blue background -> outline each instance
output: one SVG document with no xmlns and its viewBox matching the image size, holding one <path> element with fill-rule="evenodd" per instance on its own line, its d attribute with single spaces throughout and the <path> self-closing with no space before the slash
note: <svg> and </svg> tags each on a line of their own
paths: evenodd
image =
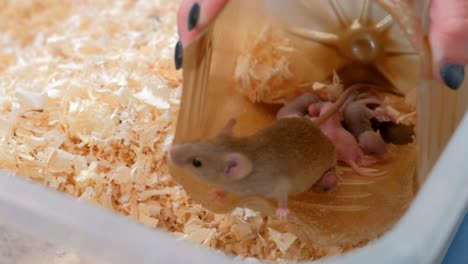
<svg viewBox="0 0 468 264">
<path fill-rule="evenodd" d="M 468 264 L 468 213 L 466 213 L 457 233 L 456 234 L 452 243 L 448 250 L 448 251 L 442 263 L 443 264 Z"/>
</svg>

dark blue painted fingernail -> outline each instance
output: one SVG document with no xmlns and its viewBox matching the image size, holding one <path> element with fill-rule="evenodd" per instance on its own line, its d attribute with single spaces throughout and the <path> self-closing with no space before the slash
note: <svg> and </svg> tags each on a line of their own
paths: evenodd
<svg viewBox="0 0 468 264">
<path fill-rule="evenodd" d="M 181 41 L 179 40 L 176 44 L 175 48 L 174 59 L 175 66 L 176 70 L 180 69 L 182 65 L 183 53 L 183 47 Z"/>
<path fill-rule="evenodd" d="M 440 70 L 440 74 L 442 79 L 446 85 L 450 88 L 454 90 L 456 90 L 461 86 L 464 81 L 465 72 L 464 67 L 465 66 L 454 64 L 450 64 L 446 63 L 448 64 L 443 64 L 443 65 Z"/>
<path fill-rule="evenodd" d="M 200 5 L 197 3 L 195 3 L 192 7 L 189 12 L 188 19 L 188 29 L 189 31 L 196 27 L 197 24 L 199 19 L 200 9 Z"/>
</svg>

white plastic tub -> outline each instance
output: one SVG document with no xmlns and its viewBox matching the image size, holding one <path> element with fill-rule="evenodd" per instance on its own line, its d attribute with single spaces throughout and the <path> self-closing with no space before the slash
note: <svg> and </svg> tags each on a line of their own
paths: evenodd
<svg viewBox="0 0 468 264">
<path fill-rule="evenodd" d="M 0 170 L 0 264 L 75 264 L 134 263 L 138 264 L 151 263 L 201 263 L 205 264 L 255 262 L 254 260 L 242 260 L 177 239 L 163 231 L 147 228 L 131 220 L 104 209 L 80 202 L 69 196 L 30 182 L 9 172 Z M 422 91 L 426 93 L 418 103 L 418 115 L 424 115 L 430 120 L 418 129 L 429 132 L 420 141 L 437 143 L 432 145 L 422 144 L 420 149 L 423 157 L 420 161 L 419 171 L 431 167 L 433 161 L 438 160 L 437 164 L 427 178 L 425 171 L 421 174 L 426 180 L 414 202 L 399 224 L 384 236 L 362 248 L 341 256 L 320 260 L 315 263 L 439 263 L 443 257 L 458 226 L 468 207 L 468 116 L 465 109 L 468 104 L 468 87 L 466 84 L 462 91 L 449 93 L 447 89 L 442 87 L 433 87 Z M 438 157 L 453 129 L 464 114 L 464 118 L 443 155 Z"/>
<path fill-rule="evenodd" d="M 0 263 L 36 264 L 63 263 L 142 263 L 241 263 L 240 259 L 235 258 L 176 239 L 170 235 L 161 231 L 149 229 L 127 219 L 104 210 L 75 200 L 65 195 L 26 181 L 3 170 L 0 175 Z M 341 256 L 321 260 L 316 263 L 399 263 L 403 264 L 432 263 L 440 263 L 468 207 L 468 115 L 466 113 L 457 130 L 408 211 L 394 229 L 381 238 L 362 248 Z"/>
</svg>

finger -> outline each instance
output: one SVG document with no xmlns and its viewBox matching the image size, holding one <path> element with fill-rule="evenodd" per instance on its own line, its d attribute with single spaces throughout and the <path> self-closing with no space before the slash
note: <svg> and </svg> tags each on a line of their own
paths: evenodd
<svg viewBox="0 0 468 264">
<path fill-rule="evenodd" d="M 183 55 L 183 48 L 190 44 L 191 41 L 196 38 L 211 21 L 213 21 L 226 5 L 229 0 L 183 0 L 180 6 L 177 16 L 177 21 L 179 40 L 176 44 L 174 52 L 174 61 L 176 69 L 180 69 L 182 67 Z"/>
<path fill-rule="evenodd" d="M 468 1 L 464 0 L 433 0 L 430 9 L 430 13 L 431 25 L 429 31 L 429 40 L 431 45 L 433 60 L 434 60 L 433 67 L 434 76 L 440 81 L 446 84 L 450 88 L 457 89 L 464 83 L 464 68 L 468 61 Z"/>
<path fill-rule="evenodd" d="M 194 15 L 194 11 L 190 12 L 193 8 L 193 7 L 197 2 L 197 0 L 183 0 L 180 6 L 177 17 L 177 22 L 178 32 L 180 40 L 182 46 L 187 46 L 189 42 L 195 38 L 200 32 L 200 29 L 196 29 L 190 30 L 188 28 L 189 14 L 192 13 L 192 21 L 195 16 Z"/>
<path fill-rule="evenodd" d="M 209 23 L 215 19 L 225 6 L 229 0 L 184 0 L 181 5 L 179 9 L 178 16 L 178 31 L 183 47 L 187 46 Z"/>
</svg>

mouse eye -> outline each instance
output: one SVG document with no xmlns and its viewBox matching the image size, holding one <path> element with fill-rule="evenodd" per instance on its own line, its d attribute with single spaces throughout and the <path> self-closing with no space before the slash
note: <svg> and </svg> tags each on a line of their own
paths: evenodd
<svg viewBox="0 0 468 264">
<path fill-rule="evenodd" d="M 192 165 L 197 168 L 201 167 L 202 166 L 202 162 L 199 160 L 195 158 L 192 160 Z"/>
</svg>

